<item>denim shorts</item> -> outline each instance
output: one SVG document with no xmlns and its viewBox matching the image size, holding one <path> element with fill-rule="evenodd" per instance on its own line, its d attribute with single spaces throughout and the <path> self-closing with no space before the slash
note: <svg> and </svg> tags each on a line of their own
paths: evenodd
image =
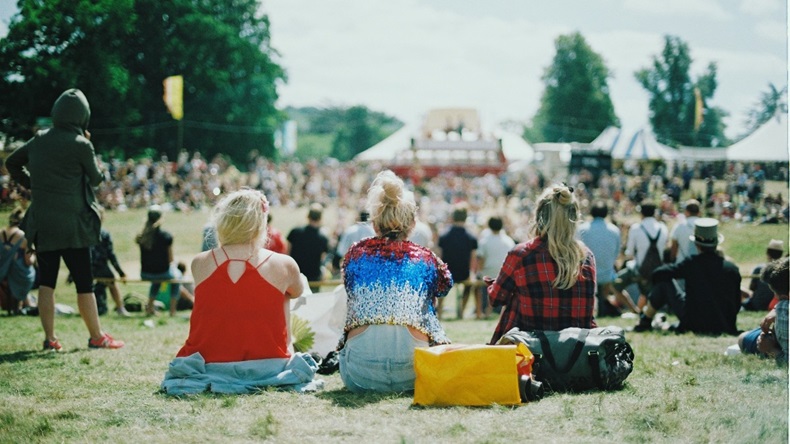
<svg viewBox="0 0 790 444">
<path fill-rule="evenodd" d="M 413 390 L 415 377 L 413 364 L 414 360 L 414 347 L 428 347 L 428 342 L 414 337 L 407 327 L 398 325 L 370 325 L 361 333 L 348 340 L 339 355 L 340 373 L 343 382 L 347 389 L 353 392 L 401 392 Z"/>
<path fill-rule="evenodd" d="M 757 339 L 763 331 L 759 327 L 750 331 L 745 334 L 742 340 L 742 353 L 747 354 L 756 354 L 761 355 L 757 347 Z"/>
<path fill-rule="evenodd" d="M 141 278 L 144 280 L 163 280 L 165 281 L 173 279 L 181 279 L 183 276 L 181 272 L 175 266 L 171 265 L 168 271 L 159 273 L 141 272 Z M 160 291 L 161 282 L 152 282 L 149 291 L 149 299 L 155 299 Z M 177 299 L 179 296 L 180 288 L 180 284 L 172 284 L 170 287 L 171 299 Z"/>
</svg>

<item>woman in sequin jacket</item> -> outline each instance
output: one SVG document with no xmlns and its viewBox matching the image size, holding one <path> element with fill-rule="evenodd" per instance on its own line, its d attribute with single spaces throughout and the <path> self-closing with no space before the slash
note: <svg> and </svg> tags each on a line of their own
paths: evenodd
<svg viewBox="0 0 790 444">
<path fill-rule="evenodd" d="M 416 205 L 413 194 L 404 188 L 404 182 L 389 170 L 377 175 L 368 193 L 368 206 L 376 236 L 356 242 L 346 253 L 342 269 L 344 285 L 349 300 L 344 333 L 339 345 L 340 374 L 345 385 L 351 391 L 401 392 L 414 389 L 413 348 L 450 343 L 438 319 L 435 306 L 437 298 L 445 296 L 452 286 L 452 278 L 446 265 L 430 250 L 407 240 L 415 224 Z"/>
</svg>

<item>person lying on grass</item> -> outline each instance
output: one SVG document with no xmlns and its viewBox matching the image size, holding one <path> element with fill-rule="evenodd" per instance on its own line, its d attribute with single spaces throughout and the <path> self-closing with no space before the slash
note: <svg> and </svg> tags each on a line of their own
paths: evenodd
<svg viewBox="0 0 790 444">
<path fill-rule="evenodd" d="M 767 357 L 773 357 L 778 364 L 787 366 L 788 362 L 788 296 L 790 284 L 790 274 L 789 270 L 790 258 L 786 257 L 767 264 L 761 273 L 761 280 L 767 283 L 779 301 L 776 305 L 765 317 L 758 328 L 744 333 L 739 336 L 738 343 L 742 352 L 748 354 L 761 354 Z"/>
<path fill-rule="evenodd" d="M 321 381 L 312 381 L 318 366 L 309 355 L 293 352 L 289 331 L 290 299 L 300 296 L 305 288 L 297 264 L 291 257 L 265 249 L 268 202 L 263 193 L 248 189 L 234 192 L 222 199 L 214 210 L 214 223 L 219 243 L 219 247 L 197 254 L 192 263 L 192 272 L 195 282 L 195 299 L 188 338 L 171 363 L 161 387 L 165 393 L 176 395 L 209 391 L 219 393 L 250 393 L 266 386 L 276 386 L 305 391 L 318 388 Z"/>
</svg>

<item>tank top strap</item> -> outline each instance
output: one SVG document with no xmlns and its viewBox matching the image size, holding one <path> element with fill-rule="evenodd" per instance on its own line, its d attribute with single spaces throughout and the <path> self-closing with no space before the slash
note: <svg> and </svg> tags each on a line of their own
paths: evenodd
<svg viewBox="0 0 790 444">
<path fill-rule="evenodd" d="M 213 258 L 216 266 L 218 267 L 219 265 L 219 263 L 216 257 L 215 250 L 216 249 L 212 249 L 211 251 L 212 255 Z M 224 254 L 224 250 L 223 248 L 223 252 Z M 225 253 L 226 255 L 227 257 L 227 253 Z"/>
<path fill-rule="evenodd" d="M 270 254 L 263 259 L 255 268 L 258 269 L 268 261 L 274 254 L 274 252 L 270 252 Z"/>
</svg>

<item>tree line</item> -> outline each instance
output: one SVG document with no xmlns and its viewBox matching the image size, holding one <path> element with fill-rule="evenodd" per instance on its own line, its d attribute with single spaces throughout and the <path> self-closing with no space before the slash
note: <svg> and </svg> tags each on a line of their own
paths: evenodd
<svg viewBox="0 0 790 444">
<path fill-rule="evenodd" d="M 613 76 L 601 55 L 594 51 L 579 32 L 562 35 L 555 40 L 555 56 L 543 75 L 544 90 L 538 111 L 525 128 L 524 137 L 533 142 L 590 142 L 606 128 L 620 124 L 609 94 L 608 80 Z M 688 44 L 678 37 L 666 35 L 661 53 L 653 56 L 650 65 L 632 74 L 649 95 L 649 118 L 653 131 L 660 142 L 672 146 L 720 147 L 730 143 L 724 133 L 726 126 L 723 121 L 729 112 L 710 104 L 718 86 L 716 63 L 710 63 L 701 75 L 693 79 L 690 72 L 693 61 Z M 762 93 L 759 100 L 747 114 L 747 134 L 770 119 L 779 110 L 787 112 L 786 87 L 780 88 L 769 83 L 767 92 Z"/>
<path fill-rule="evenodd" d="M 183 146 L 191 151 L 199 151 L 208 156 L 223 152 L 238 161 L 243 161 L 252 150 L 268 157 L 274 156 L 273 134 L 283 117 L 275 107 L 277 84 L 287 79 L 285 71 L 275 60 L 277 54 L 270 44 L 269 18 L 259 13 L 259 0 L 58 0 L 36 1 L 20 0 L 18 13 L 11 18 L 7 36 L 0 41 L 0 131 L 16 138 L 26 138 L 32 135 L 37 118 L 49 116 L 51 105 L 62 91 L 71 87 L 81 88 L 90 101 L 92 110 L 91 129 L 96 150 L 119 150 L 121 155 L 134 156 L 152 148 L 174 158 L 177 152 L 178 125 L 183 124 Z M 179 74 L 184 76 L 184 120 L 180 124 L 171 118 L 162 100 L 164 78 Z"/>
</svg>

